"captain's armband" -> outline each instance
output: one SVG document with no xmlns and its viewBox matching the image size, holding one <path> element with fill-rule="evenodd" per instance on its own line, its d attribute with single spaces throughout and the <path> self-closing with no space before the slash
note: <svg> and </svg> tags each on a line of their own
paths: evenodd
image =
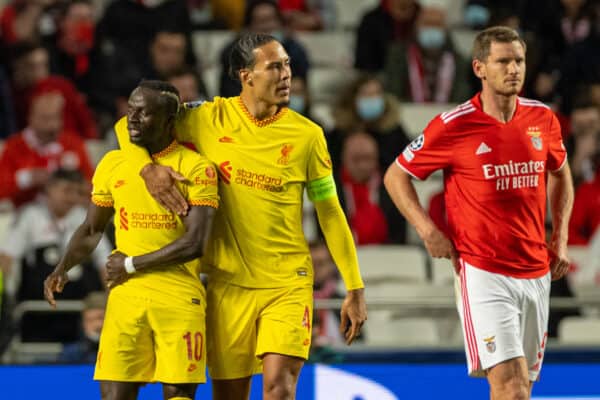
<svg viewBox="0 0 600 400">
<path fill-rule="evenodd" d="M 336 197 L 337 195 L 335 182 L 332 175 L 330 175 L 308 182 L 307 187 L 307 191 L 309 199 L 314 202 L 322 201 L 331 198 Z"/>
</svg>

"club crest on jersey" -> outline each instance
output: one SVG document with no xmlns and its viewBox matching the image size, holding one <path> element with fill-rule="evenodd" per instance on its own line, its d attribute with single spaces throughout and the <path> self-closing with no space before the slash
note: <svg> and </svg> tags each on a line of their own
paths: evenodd
<svg viewBox="0 0 600 400">
<path fill-rule="evenodd" d="M 495 336 L 490 336 L 492 337 L 484 338 L 484 342 L 486 343 L 486 348 L 489 353 L 494 353 L 496 350 Z"/>
<path fill-rule="evenodd" d="M 294 147 L 292 144 L 287 143 L 282 145 L 281 150 L 281 156 L 278 160 L 277 163 L 281 165 L 288 165 L 289 163 L 290 154 Z"/>
<path fill-rule="evenodd" d="M 530 136 L 533 147 L 537 150 L 540 151 L 542 150 L 543 146 L 541 135 L 542 134 L 540 129 L 536 126 L 530 126 L 527 131 L 527 135 Z"/>
<path fill-rule="evenodd" d="M 409 148 L 413 151 L 418 151 L 423 148 L 425 138 L 423 133 L 416 138 L 409 144 Z"/>
</svg>

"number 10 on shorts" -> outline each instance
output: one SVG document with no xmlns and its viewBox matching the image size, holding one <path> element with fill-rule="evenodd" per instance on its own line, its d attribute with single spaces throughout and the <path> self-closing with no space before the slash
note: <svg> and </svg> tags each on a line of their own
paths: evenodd
<svg viewBox="0 0 600 400">
<path fill-rule="evenodd" d="M 187 350 L 188 360 L 193 361 L 193 360 L 198 361 L 202 360 L 203 348 L 203 336 L 201 332 L 195 332 L 192 336 L 192 333 L 188 331 L 183 337 L 185 341 L 187 346 Z"/>
</svg>

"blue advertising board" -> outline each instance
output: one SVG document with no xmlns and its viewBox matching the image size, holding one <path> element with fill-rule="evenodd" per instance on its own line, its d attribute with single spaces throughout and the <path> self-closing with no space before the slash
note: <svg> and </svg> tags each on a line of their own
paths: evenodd
<svg viewBox="0 0 600 400">
<path fill-rule="evenodd" d="M 298 400 L 393 400 L 416 399 L 488 399 L 488 389 L 485 380 L 468 378 L 463 364 L 360 364 L 320 365 L 305 365 L 298 386 Z M 64 400 L 74 400 L 99 398 L 98 384 L 92 380 L 93 366 L 1 366 L 0 371 L 0 399 L 27 399 L 36 398 Z M 546 364 L 543 369 L 541 381 L 534 386 L 533 400 L 600 400 L 600 364 Z M 161 399 L 160 385 L 147 385 L 140 392 L 140 399 Z M 259 375 L 253 381 L 251 399 L 261 399 L 261 379 Z M 210 384 L 200 386 L 196 399 L 211 399 Z"/>
</svg>

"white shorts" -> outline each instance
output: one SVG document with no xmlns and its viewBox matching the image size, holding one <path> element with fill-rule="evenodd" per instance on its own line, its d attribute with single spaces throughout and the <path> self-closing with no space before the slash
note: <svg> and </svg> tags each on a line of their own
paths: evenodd
<svg viewBox="0 0 600 400">
<path fill-rule="evenodd" d="M 461 270 L 455 284 L 457 306 L 461 321 L 470 376 L 479 377 L 485 376 L 486 370 L 504 361 L 519 357 L 525 357 L 528 367 L 530 381 L 536 381 L 541 369 L 547 337 L 547 328 L 549 312 L 550 274 L 534 279 L 520 279 L 486 271 L 475 267 L 461 260 Z"/>
</svg>

